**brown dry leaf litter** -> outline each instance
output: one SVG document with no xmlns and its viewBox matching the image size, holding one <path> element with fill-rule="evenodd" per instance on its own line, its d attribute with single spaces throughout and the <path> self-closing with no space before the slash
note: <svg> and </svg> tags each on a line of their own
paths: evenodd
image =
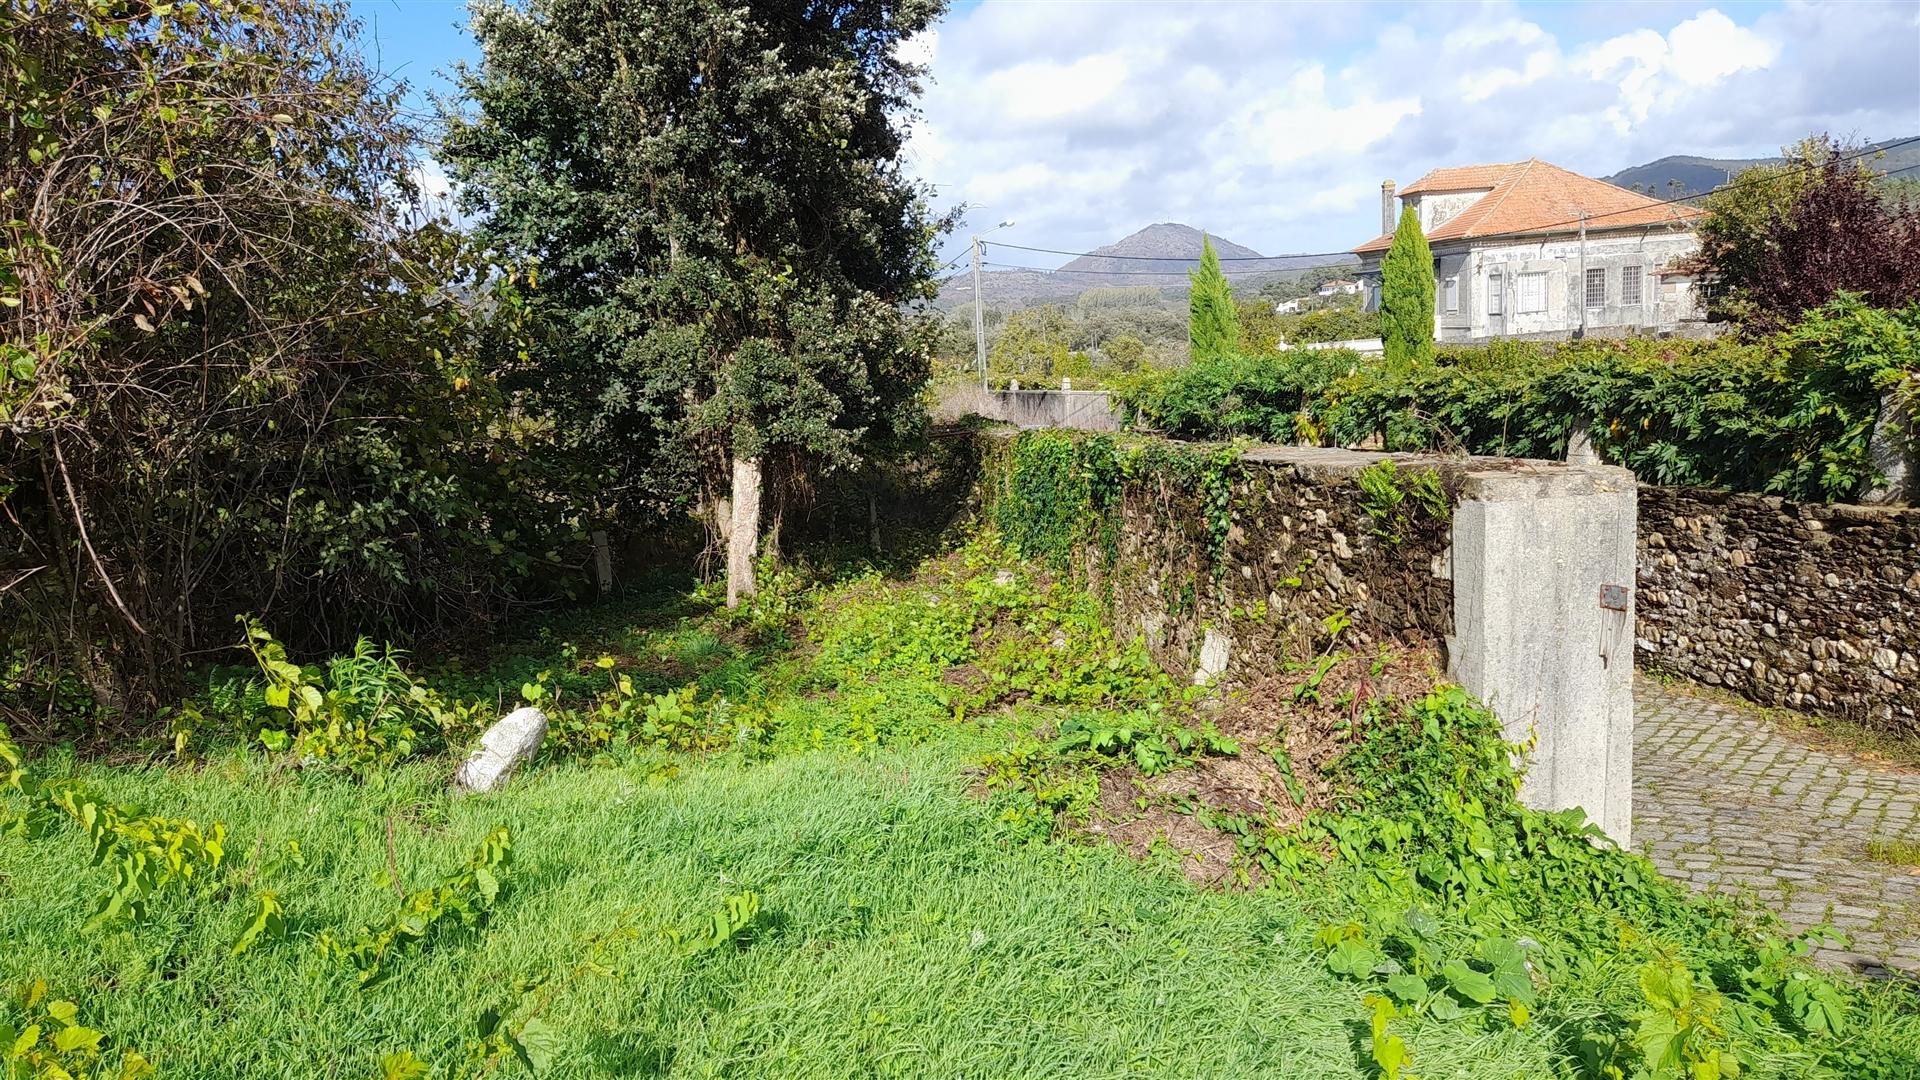
<svg viewBox="0 0 1920 1080">
<path fill-rule="evenodd" d="M 1157 777 L 1147 778 L 1129 765 L 1102 774 L 1097 807 L 1082 831 L 1115 843 L 1136 857 L 1144 857 L 1162 842 L 1181 854 L 1183 872 L 1198 884 L 1224 884 L 1233 876 L 1238 844 L 1233 836 L 1202 824 L 1188 809 L 1198 806 L 1284 828 L 1296 826 L 1314 811 L 1330 808 L 1339 786 L 1327 770 L 1347 749 L 1371 699 L 1411 701 L 1427 694 L 1439 679 L 1437 657 L 1427 650 L 1340 659 L 1319 682 L 1317 694 L 1297 694 L 1310 673 L 1272 675 L 1233 694 L 1216 720 L 1219 730 L 1240 745 L 1239 755 L 1206 756 L 1190 767 Z M 1271 750 L 1283 748 L 1302 798 L 1296 798 Z"/>
</svg>

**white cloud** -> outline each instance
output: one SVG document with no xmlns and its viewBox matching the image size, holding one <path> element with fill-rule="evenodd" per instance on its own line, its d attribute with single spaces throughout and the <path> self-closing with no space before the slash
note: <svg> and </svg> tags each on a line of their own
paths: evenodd
<svg viewBox="0 0 1920 1080">
<path fill-rule="evenodd" d="M 1019 220 L 1003 237 L 1039 246 L 1085 249 L 1155 221 L 1182 220 L 1269 253 L 1347 248 L 1374 235 L 1381 178 L 1406 182 L 1438 165 L 1540 157 L 1598 176 L 1669 153 L 1744 156 L 1767 153 L 1816 129 L 1877 139 L 1920 133 L 1920 23 L 1900 0 L 1832 6 L 1795 3 L 1759 14 L 1699 5 L 1565 7 L 1494 2 L 1468 6 L 1029 3 L 986 0 L 903 47 L 903 53 L 930 59 L 933 79 L 909 154 L 944 203 L 973 203 L 981 221 Z"/>
</svg>

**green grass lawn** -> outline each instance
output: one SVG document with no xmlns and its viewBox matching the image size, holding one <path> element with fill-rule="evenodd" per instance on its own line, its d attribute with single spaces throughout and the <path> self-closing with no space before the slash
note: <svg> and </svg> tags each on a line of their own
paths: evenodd
<svg viewBox="0 0 1920 1080">
<path fill-rule="evenodd" d="M 546 1010 L 564 1040 L 554 1075 L 828 1077 L 1362 1076 L 1356 1030 L 1361 992 L 1330 974 L 1309 943 L 1315 925 L 1290 892 L 1204 892 L 1170 869 L 1136 864 L 1107 847 L 1005 842 L 989 805 L 965 790 L 965 740 L 864 754 L 827 751 L 693 766 L 663 784 L 642 768 L 545 767 L 498 797 L 449 799 L 438 765 L 404 768 L 378 793 L 341 779 L 303 776 L 253 761 L 215 764 L 195 771 L 87 770 L 82 775 L 116 800 L 230 825 L 234 853 L 272 857 L 297 841 L 305 860 L 262 875 L 284 898 L 292 928 L 287 940 L 230 959 L 227 949 L 252 914 L 241 888 L 157 904 L 147 925 L 83 938 L 75 934 L 105 882 L 77 832 L 0 845 L 2 980 L 43 978 L 82 1007 L 82 1021 L 136 1047 L 168 1076 L 376 1077 L 382 1054 L 407 1049 L 430 1061 L 455 1059 L 483 1009 L 512 1004 L 516 980 L 566 972 L 591 954 L 587 938 L 628 926 L 641 933 L 602 951 L 612 974 L 580 976 Z M 515 858 L 502 898 L 482 929 L 451 928 L 366 992 L 302 940 L 303 933 L 379 921 L 393 906 L 384 842 L 389 819 L 402 878 L 418 886 L 460 861 L 495 823 L 513 829 Z M 1549 1031 L 1484 1033 L 1438 1025 L 1415 1034 L 1422 1076 L 1542 1076 L 1551 1070 Z M 683 958 L 658 932 L 691 925 L 743 888 L 763 896 L 762 917 L 741 945 Z"/>
<path fill-rule="evenodd" d="M 0 833 L 0 985 L 47 988 L 32 1008 L 0 1005 L 0 1026 L 48 1020 L 48 1001 L 73 1001 L 75 1023 L 101 1033 L 110 1067 L 132 1049 L 169 1077 L 381 1077 L 527 1075 L 489 1031 L 519 1038 L 541 1075 L 631 1077 L 1394 1077 L 1392 1042 L 1411 1052 L 1400 1077 L 1682 1077 L 1845 1077 L 1920 1077 L 1920 1017 L 1911 988 L 1847 984 L 1813 973 L 1756 913 L 1687 899 L 1644 864 L 1513 806 L 1504 748 L 1485 739 L 1486 716 L 1449 698 L 1365 705 L 1377 729 L 1320 769 L 1351 806 L 1295 823 L 1184 806 L 1234 850 L 1228 887 L 1194 885 L 1165 841 L 1136 859 L 1083 833 L 1114 810 L 1095 796 L 1117 776 L 1149 778 L 1270 751 L 1214 734 L 1200 702 L 1103 629 L 1093 599 L 981 543 L 899 580 L 870 576 L 809 590 L 790 580 L 734 619 L 698 603 L 603 607 L 530 633 L 486 666 L 432 676 L 447 693 L 507 705 L 523 683 L 556 715 L 546 753 L 503 792 L 456 799 L 445 788 L 458 745 L 352 771 L 264 750 L 245 732 L 283 719 L 258 687 L 218 675 L 187 760 L 134 768 L 45 757 L 26 765 L 38 777 L 72 776 L 97 804 L 226 827 L 225 860 L 193 881 L 159 889 L 139 917 L 85 929 L 114 880 L 68 813 L 42 810 Z M 512 855 L 490 904 L 468 882 L 449 893 L 472 910 L 392 948 L 365 989 L 339 949 L 466 864 L 485 836 L 504 825 Z M 265 892 L 284 908 L 284 925 L 233 955 Z M 750 893 L 759 908 L 700 948 L 704 926 Z M 1499 943 L 1526 956 L 1517 988 L 1492 989 Z M 1304 670 L 1299 710 L 1334 685 Z M 1400 1003 L 1378 1034 L 1368 1021 L 1390 996 Z"/>
</svg>

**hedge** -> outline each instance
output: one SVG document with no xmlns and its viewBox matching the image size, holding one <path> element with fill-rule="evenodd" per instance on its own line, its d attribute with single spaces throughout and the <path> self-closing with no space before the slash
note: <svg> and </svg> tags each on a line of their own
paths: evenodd
<svg viewBox="0 0 1920 1080">
<path fill-rule="evenodd" d="M 1269 442 L 1353 445 L 1378 434 L 1389 450 L 1440 450 L 1499 456 L 1559 458 L 1574 428 L 1585 426 L 1603 460 L 1633 468 L 1643 481 L 1778 494 L 1799 501 L 1842 501 L 1856 497 L 1878 479 L 1867 449 L 1883 392 L 1920 367 L 1920 304 L 1898 311 L 1876 309 L 1844 294 L 1785 332 L 1754 340 L 1726 337 L 1707 340 L 1613 339 L 1551 344 L 1511 341 L 1442 348 L 1433 362 L 1403 368 L 1340 350 L 1221 356 L 1135 382 L 1122 392 L 1121 406 L 1130 423 L 1182 438 L 1217 439 L 1246 436 Z"/>
</svg>

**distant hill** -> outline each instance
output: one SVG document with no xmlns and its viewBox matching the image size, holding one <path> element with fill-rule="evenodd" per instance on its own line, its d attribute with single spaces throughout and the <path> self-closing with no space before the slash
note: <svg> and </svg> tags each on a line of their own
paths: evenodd
<svg viewBox="0 0 1920 1080">
<path fill-rule="evenodd" d="M 1069 299 L 1088 289 L 1121 286 L 1156 286 L 1183 294 L 1188 284 L 1187 274 L 1197 263 L 1202 251 L 1203 232 L 1180 223 L 1156 223 L 1070 261 L 1054 271 L 987 270 L 982 274 L 981 291 L 988 304 L 1013 305 Z M 1295 273 L 1310 267 L 1350 261 L 1350 257 L 1268 258 L 1247 247 L 1214 235 L 1213 245 L 1234 284 L 1255 284 L 1272 277 Z M 951 308 L 972 301 L 972 275 L 963 271 L 942 290 L 938 305 Z M 1025 262 L 1029 252 L 996 251 L 988 240 L 988 262 L 1019 256 Z"/>
<path fill-rule="evenodd" d="M 1705 193 L 1728 182 L 1729 178 L 1754 165 L 1780 163 L 1782 158 L 1724 159 L 1678 155 L 1627 168 L 1603 179 L 1618 186 L 1649 193 L 1657 198 L 1672 198 Z M 1877 171 L 1884 173 L 1920 164 L 1920 141 L 1886 151 L 1885 157 L 1869 158 L 1869 164 Z M 1876 150 L 1905 140 L 1893 139 L 1872 145 Z"/>
</svg>

